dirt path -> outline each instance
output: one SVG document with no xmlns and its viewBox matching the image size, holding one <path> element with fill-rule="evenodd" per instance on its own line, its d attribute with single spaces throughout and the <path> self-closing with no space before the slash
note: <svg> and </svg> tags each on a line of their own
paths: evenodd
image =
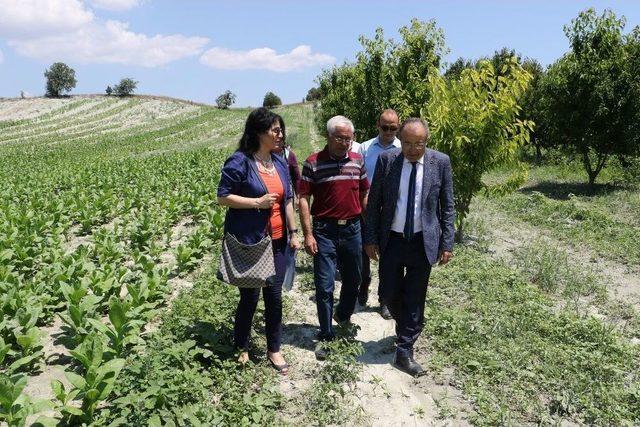
<svg viewBox="0 0 640 427">
<path fill-rule="evenodd" d="M 374 278 L 368 307 L 356 306 L 356 311 L 351 320 L 360 327 L 356 339 L 362 343 L 364 354 L 357 359 L 363 368 L 353 394 L 354 403 L 361 407 L 355 420 L 349 420 L 349 425 L 396 426 L 469 425 L 464 416 L 472 406 L 463 399 L 460 391 L 428 375 L 415 379 L 393 367 L 392 362 L 394 350 L 395 325 L 393 320 L 384 320 L 377 311 L 377 282 Z M 289 404 L 284 408 L 288 418 L 302 418 L 301 394 L 312 384 L 314 370 L 319 364 L 313 352 L 318 325 L 316 308 L 313 296 L 312 284 L 301 285 L 298 281 L 286 297 L 292 308 L 284 327 L 283 353 L 292 367 L 290 373 L 281 380 L 281 387 Z M 428 355 L 416 353 L 417 360 L 424 364 Z M 442 417 L 442 408 L 445 404 L 449 411 L 448 416 Z M 336 282 L 335 296 L 339 294 L 340 283 Z"/>
</svg>

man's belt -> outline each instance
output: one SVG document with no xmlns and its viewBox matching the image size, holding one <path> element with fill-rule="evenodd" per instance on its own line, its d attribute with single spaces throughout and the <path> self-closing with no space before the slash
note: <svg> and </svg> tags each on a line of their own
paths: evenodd
<svg viewBox="0 0 640 427">
<path fill-rule="evenodd" d="M 357 216 L 352 218 L 346 219 L 341 219 L 324 217 L 320 218 L 315 218 L 315 221 L 319 222 L 323 222 L 332 224 L 343 225 L 349 225 L 359 221 L 360 218 L 361 217 Z"/>
</svg>

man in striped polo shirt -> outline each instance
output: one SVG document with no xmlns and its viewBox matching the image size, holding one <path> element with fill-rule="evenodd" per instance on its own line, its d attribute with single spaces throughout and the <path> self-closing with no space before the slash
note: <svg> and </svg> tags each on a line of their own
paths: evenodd
<svg viewBox="0 0 640 427">
<path fill-rule="evenodd" d="M 366 170 L 362 156 L 349 150 L 354 134 L 354 127 L 351 121 L 342 116 L 335 116 L 327 122 L 327 144 L 323 150 L 309 156 L 303 165 L 302 176 L 299 186 L 300 212 L 305 248 L 314 258 L 314 281 L 316 292 L 316 301 L 320 326 L 319 341 L 316 351 L 316 356 L 320 361 L 326 357 L 326 350 L 322 343 L 334 338 L 332 317 L 339 323 L 348 322 L 354 310 L 362 272 L 361 231 L 360 216 L 366 206 L 367 194 L 369 187 Z M 336 263 L 341 273 L 342 286 L 338 305 L 333 315 L 333 297 Z M 311 221 L 313 215 L 313 227 Z"/>
</svg>

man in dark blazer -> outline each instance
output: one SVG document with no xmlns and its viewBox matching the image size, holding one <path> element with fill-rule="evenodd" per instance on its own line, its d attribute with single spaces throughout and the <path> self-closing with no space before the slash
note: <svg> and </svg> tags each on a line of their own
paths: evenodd
<svg viewBox="0 0 640 427">
<path fill-rule="evenodd" d="M 413 359 L 413 347 L 423 328 L 426 295 L 431 266 L 436 263 L 445 264 L 452 258 L 455 214 L 451 163 L 448 155 L 426 148 L 429 140 L 429 130 L 426 122 L 418 118 L 410 118 L 403 123 L 398 133 L 402 148 L 390 150 L 381 154 L 376 165 L 366 213 L 365 251 L 370 258 L 376 260 L 380 257 L 379 270 L 381 297 L 387 305 L 396 323 L 397 347 L 393 365 L 415 377 L 424 374 L 424 369 Z"/>
</svg>

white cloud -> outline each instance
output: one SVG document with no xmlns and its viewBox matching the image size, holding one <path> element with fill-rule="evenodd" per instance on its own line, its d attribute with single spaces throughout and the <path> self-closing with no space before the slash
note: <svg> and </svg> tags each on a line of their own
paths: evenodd
<svg viewBox="0 0 640 427">
<path fill-rule="evenodd" d="M 141 4 L 143 0 L 90 0 L 92 5 L 97 8 L 104 9 L 112 11 L 122 11 L 131 9 Z"/>
<path fill-rule="evenodd" d="M 95 15 L 79 0 L 0 0 L 0 35 L 8 38 L 21 37 L 34 37 L 75 30 L 93 21 Z"/>
<path fill-rule="evenodd" d="M 289 52 L 284 54 L 279 54 L 274 50 L 270 48 L 259 48 L 246 51 L 236 51 L 218 47 L 207 50 L 200 58 L 200 62 L 210 67 L 217 69 L 235 70 L 252 69 L 264 69 L 277 72 L 284 72 L 303 69 L 312 66 L 329 64 L 335 62 L 335 57 L 326 54 L 312 53 L 310 46 L 304 45 L 300 45 Z"/>
<path fill-rule="evenodd" d="M 3 63 L 4 59 L 4 57 L 1 49 L 0 52 L 0 64 Z"/>
<path fill-rule="evenodd" d="M 108 21 L 104 23 L 92 23 L 72 32 L 46 36 L 33 39 L 15 39 L 9 41 L 9 45 L 22 55 L 43 60 L 59 60 L 74 61 L 82 63 L 113 63 L 151 67 L 161 66 L 176 60 L 200 54 L 209 40 L 202 37 L 189 37 L 181 35 L 160 35 L 150 36 L 130 31 L 127 23 L 115 21 Z"/>
</svg>

